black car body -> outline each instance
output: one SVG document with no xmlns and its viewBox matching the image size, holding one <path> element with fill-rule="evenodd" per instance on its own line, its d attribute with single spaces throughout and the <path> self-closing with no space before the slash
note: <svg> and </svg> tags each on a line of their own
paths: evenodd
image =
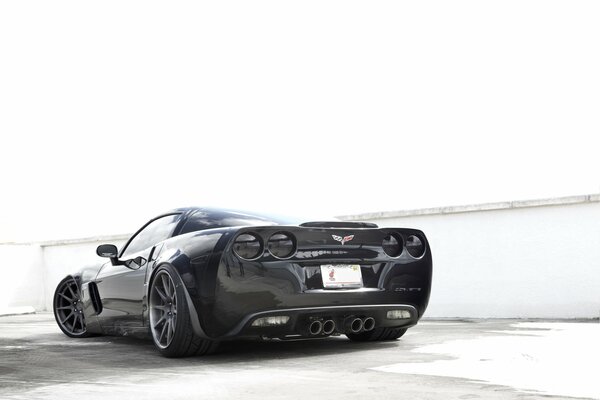
<svg viewBox="0 0 600 400">
<path fill-rule="evenodd" d="M 132 236 L 118 254 L 112 244 L 98 247 L 98 255 L 111 258 L 108 262 L 93 268 L 88 268 L 67 277 L 58 285 L 54 302 L 55 315 L 60 328 L 69 336 L 80 337 L 92 334 L 152 336 L 157 347 L 166 356 L 177 356 L 209 352 L 221 340 L 251 337 L 291 339 L 323 337 L 343 333 L 355 341 L 396 339 L 420 319 L 428 305 L 432 275 L 431 252 L 425 235 L 420 230 L 401 228 L 379 228 L 374 224 L 336 221 L 330 222 L 288 223 L 284 220 L 241 212 L 206 208 L 186 208 L 172 211 L 151 220 Z"/>
</svg>

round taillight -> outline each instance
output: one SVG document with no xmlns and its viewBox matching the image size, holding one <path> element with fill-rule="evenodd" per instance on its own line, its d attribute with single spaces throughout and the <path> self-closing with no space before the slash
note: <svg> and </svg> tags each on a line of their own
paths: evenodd
<svg viewBox="0 0 600 400">
<path fill-rule="evenodd" d="M 250 260 L 258 258 L 262 254 L 263 250 L 263 246 L 261 238 L 257 235 L 252 233 L 243 233 L 238 236 L 235 240 L 233 246 L 233 250 L 236 255 L 241 258 L 246 260 Z"/>
<path fill-rule="evenodd" d="M 409 235 L 406 240 L 406 248 L 408 252 L 412 257 L 418 258 L 424 255 L 425 249 L 425 245 L 422 239 L 415 235 Z"/>
<path fill-rule="evenodd" d="M 382 242 L 382 246 L 384 251 L 388 256 L 393 257 L 398 257 L 402 252 L 403 248 L 403 244 L 402 237 L 398 234 L 392 233 L 385 236 Z"/>
<path fill-rule="evenodd" d="M 279 232 L 272 235 L 269 239 L 267 245 L 268 250 L 274 257 L 281 258 L 287 258 L 291 256 L 295 253 L 296 249 L 296 242 L 294 237 L 292 234 L 285 232 Z"/>
</svg>

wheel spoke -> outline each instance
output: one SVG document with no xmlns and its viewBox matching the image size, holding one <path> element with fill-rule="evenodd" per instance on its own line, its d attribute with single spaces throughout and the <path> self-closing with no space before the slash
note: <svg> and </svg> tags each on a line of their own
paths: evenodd
<svg viewBox="0 0 600 400">
<path fill-rule="evenodd" d="M 172 338 L 173 334 L 172 320 L 169 320 L 168 323 L 167 341 L 167 344 L 169 344 Z"/>
<path fill-rule="evenodd" d="M 60 307 L 56 307 L 57 310 L 71 309 L 73 307 L 69 306 L 64 306 Z"/>
<path fill-rule="evenodd" d="M 165 315 L 163 315 L 154 325 L 154 329 L 158 328 L 158 327 L 161 323 L 161 322 L 165 321 Z"/>
<path fill-rule="evenodd" d="M 66 296 L 64 293 L 60 292 L 59 294 L 58 292 L 59 296 L 60 296 L 67 300 L 67 301 L 72 302 L 73 302 L 74 299 Z"/>
<path fill-rule="evenodd" d="M 166 301 L 167 297 L 167 295 L 157 286 L 155 286 L 155 289 L 156 291 L 159 295 L 163 301 Z"/>
<path fill-rule="evenodd" d="M 73 314 L 74 316 L 74 311 L 70 311 L 72 312 L 66 317 L 62 320 L 61 321 L 62 324 L 66 324 L 65 323 Z"/>
<path fill-rule="evenodd" d="M 160 336 L 158 341 L 160 342 L 158 343 L 161 343 L 163 338 L 166 331 L 167 325 L 167 323 L 165 323 L 162 328 Z"/>
<path fill-rule="evenodd" d="M 168 282 L 169 280 L 165 273 L 162 275 L 161 275 L 163 286 L 164 289 L 167 296 L 170 297 L 171 297 L 169 282 Z"/>
<path fill-rule="evenodd" d="M 71 285 L 67 285 L 67 287 L 72 295 L 72 299 L 75 300 L 78 298 L 78 297 L 71 287 Z"/>
</svg>

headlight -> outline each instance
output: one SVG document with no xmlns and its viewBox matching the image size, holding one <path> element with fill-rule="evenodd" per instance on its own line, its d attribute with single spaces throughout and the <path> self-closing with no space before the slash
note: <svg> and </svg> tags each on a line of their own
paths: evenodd
<svg viewBox="0 0 600 400">
<path fill-rule="evenodd" d="M 414 235 L 409 235 L 406 241 L 406 249 L 410 255 L 416 258 L 422 257 L 425 251 L 425 246 L 422 240 L 418 236 Z"/>
<path fill-rule="evenodd" d="M 384 251 L 388 256 L 393 257 L 398 257 L 402 253 L 403 247 L 403 242 L 402 238 L 399 234 L 395 233 L 391 233 L 391 234 L 386 235 L 382 242 L 382 246 Z"/>
<path fill-rule="evenodd" d="M 236 238 L 233 245 L 233 250 L 236 255 L 241 258 L 246 260 L 250 260 L 258 258 L 262 254 L 263 250 L 263 246 L 261 238 L 257 235 L 252 233 L 243 233 Z"/>
<path fill-rule="evenodd" d="M 267 247 L 270 253 L 274 256 L 278 258 L 287 258 L 291 256 L 295 253 L 296 249 L 296 242 L 294 237 L 292 234 L 284 232 L 279 232 L 272 235 L 268 240 Z"/>
</svg>

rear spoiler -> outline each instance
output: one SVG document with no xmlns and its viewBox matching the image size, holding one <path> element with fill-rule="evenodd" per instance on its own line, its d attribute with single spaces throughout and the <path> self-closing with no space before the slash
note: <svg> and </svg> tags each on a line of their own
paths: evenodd
<svg viewBox="0 0 600 400">
<path fill-rule="evenodd" d="M 300 224 L 299 226 L 304 227 L 329 228 L 378 228 L 377 224 L 365 222 L 359 222 L 337 221 L 314 221 L 312 222 L 308 222 Z"/>
</svg>

